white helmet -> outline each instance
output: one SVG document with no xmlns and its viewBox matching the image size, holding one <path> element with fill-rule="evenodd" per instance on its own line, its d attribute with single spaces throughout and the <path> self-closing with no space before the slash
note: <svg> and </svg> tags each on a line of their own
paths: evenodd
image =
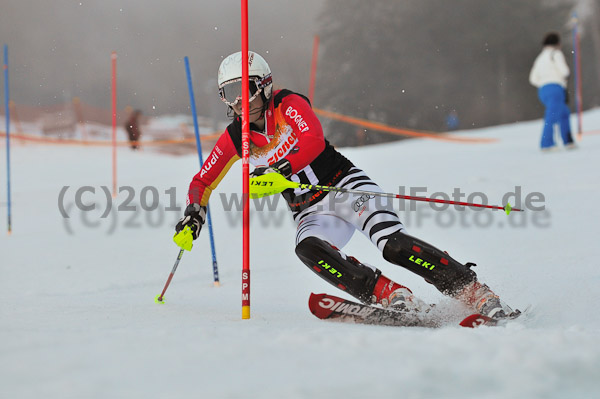
<svg viewBox="0 0 600 399">
<path fill-rule="evenodd" d="M 222 62 L 218 71 L 218 85 L 220 94 L 223 101 L 227 104 L 231 106 L 237 102 L 236 99 L 241 96 L 241 90 L 236 82 L 241 82 L 242 74 L 242 52 L 237 52 L 226 57 Z M 251 83 L 250 87 L 251 95 L 250 101 L 262 92 L 267 100 L 272 96 L 272 80 L 271 71 L 266 61 L 257 53 L 250 51 L 248 53 L 249 77 Z M 228 85 L 230 89 L 223 89 Z M 252 82 L 256 85 L 253 87 Z"/>
</svg>

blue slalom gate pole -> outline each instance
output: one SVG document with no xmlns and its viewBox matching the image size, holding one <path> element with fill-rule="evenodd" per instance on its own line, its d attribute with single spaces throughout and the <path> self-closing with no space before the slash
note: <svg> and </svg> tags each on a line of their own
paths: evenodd
<svg viewBox="0 0 600 399">
<path fill-rule="evenodd" d="M 190 104 L 192 112 L 193 118 L 196 142 L 200 165 L 202 169 L 203 161 L 202 150 L 197 117 L 195 101 L 188 56 L 184 57 L 190 100 Z M 211 214 L 209 205 L 207 203 L 207 220 L 208 224 L 211 248 L 212 253 L 214 285 L 218 286 L 219 284 L 218 267 L 215 248 Z"/>
<path fill-rule="evenodd" d="M 7 174 L 7 211 L 8 233 L 10 236 L 11 232 L 11 201 L 10 156 L 10 110 L 9 103 L 10 99 L 9 92 L 8 58 L 8 47 L 5 43 L 4 48 L 4 67 L 5 93 L 5 110 L 6 132 L 6 152 Z"/>
</svg>

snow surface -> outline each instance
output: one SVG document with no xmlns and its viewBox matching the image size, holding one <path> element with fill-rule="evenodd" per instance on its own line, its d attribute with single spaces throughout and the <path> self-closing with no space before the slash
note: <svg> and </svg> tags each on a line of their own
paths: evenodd
<svg viewBox="0 0 600 399">
<path fill-rule="evenodd" d="M 523 198 L 534 191 L 544 195 L 546 210 L 510 214 L 475 210 L 434 212 L 428 205 L 419 205 L 414 212 L 399 212 L 411 233 L 447 251 L 458 260 L 476 262 L 478 276 L 515 308 L 533 307 L 529 316 L 500 328 L 465 329 L 454 324 L 438 329 L 381 327 L 323 322 L 310 314 L 307 303 L 310 292 L 344 295 L 313 274 L 294 256 L 294 227 L 283 200 L 273 212 L 253 212 L 251 261 L 252 275 L 252 319 L 241 320 L 241 212 L 225 211 L 220 195 L 236 192 L 241 186 L 241 163 L 237 163 L 214 193 L 211 202 L 221 286 L 213 287 L 210 244 L 207 227 L 191 252 L 185 252 L 162 306 L 153 301 L 162 290 L 179 250 L 172 242 L 173 226 L 182 212 L 164 209 L 174 204 L 165 190 L 176 187 L 176 204 L 182 206 L 189 181 L 198 169 L 197 156 L 174 157 L 119 148 L 118 185 L 132 187 L 134 212 L 114 210 L 126 202 L 128 191 L 120 192 L 108 217 L 101 218 L 107 202 L 102 186 L 111 189 L 111 150 L 107 148 L 21 144 L 12 148 L 13 234 L 0 236 L 1 265 L 0 398 L 339 398 L 600 398 L 600 315 L 596 309 L 600 295 L 600 273 L 597 250 L 600 135 L 586 135 L 577 150 L 542 153 L 537 149 L 542 123 L 537 121 L 457 133 L 464 136 L 499 138 L 494 144 L 468 144 L 415 140 L 341 151 L 388 191 L 398 192 L 399 186 L 427 188 L 426 196 L 438 192 L 486 193 L 491 204 L 500 204 L 503 195 L 520 186 Z M 422 299 L 449 309 L 458 305 L 409 272 L 385 262 L 367 239 L 357 233 L 344 251 L 383 270 L 386 275 L 410 287 Z M 96 210 L 83 212 L 74 205 L 77 189 L 86 186 L 97 191 L 82 193 L 83 204 L 97 203 Z M 584 114 L 586 131 L 600 128 L 600 109 Z M 4 227 L 6 220 L 5 171 L 2 167 L 0 208 Z M 152 207 L 152 188 L 156 188 L 160 211 L 141 210 L 142 191 L 146 197 L 145 209 Z M 63 186 L 69 186 L 62 201 L 70 218 L 61 217 L 59 197 Z"/>
</svg>

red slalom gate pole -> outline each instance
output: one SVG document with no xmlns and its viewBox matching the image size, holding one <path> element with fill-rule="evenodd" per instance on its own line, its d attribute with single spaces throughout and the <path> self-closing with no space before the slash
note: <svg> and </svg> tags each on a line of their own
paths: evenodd
<svg viewBox="0 0 600 399">
<path fill-rule="evenodd" d="M 574 83 L 575 83 L 575 111 L 577 118 L 578 133 L 576 137 L 580 141 L 582 137 L 582 114 L 581 77 L 579 33 L 578 27 L 579 21 L 576 11 L 572 15 L 573 31 L 572 33 L 573 41 Z"/>
<path fill-rule="evenodd" d="M 311 66 L 311 72 L 309 90 L 309 99 L 311 103 L 313 103 L 315 86 L 316 74 L 317 64 L 318 58 L 319 38 L 318 34 L 314 36 L 313 47 L 312 59 Z"/>
<path fill-rule="evenodd" d="M 248 40 L 248 0 L 241 0 L 241 42 L 242 64 L 242 157 L 243 191 L 243 257 L 242 280 L 242 319 L 250 319 L 250 233 L 249 180 L 249 117 L 249 100 L 248 95 L 249 91 Z"/>
<path fill-rule="evenodd" d="M 576 73 L 578 77 L 577 82 L 576 92 L 577 104 L 578 135 L 581 140 L 583 131 L 582 120 L 582 84 L 581 67 L 580 44 L 580 37 L 579 32 L 576 32 L 576 60 L 577 58 L 576 67 Z"/>
<path fill-rule="evenodd" d="M 117 101 L 116 78 L 116 65 L 117 55 L 114 51 L 111 53 L 112 71 L 112 169 L 113 187 L 113 191 L 112 195 L 114 199 L 117 195 L 117 153 L 116 132 L 117 110 Z"/>
</svg>

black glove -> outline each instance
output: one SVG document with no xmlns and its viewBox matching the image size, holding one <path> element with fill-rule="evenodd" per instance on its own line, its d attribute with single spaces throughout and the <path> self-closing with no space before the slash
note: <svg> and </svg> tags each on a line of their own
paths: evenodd
<svg viewBox="0 0 600 399">
<path fill-rule="evenodd" d="M 261 176 L 268 173 L 278 173 L 282 175 L 287 179 L 292 175 L 292 168 L 290 162 L 284 158 L 271 165 L 267 166 L 256 167 L 250 175 L 251 178 Z"/>
<path fill-rule="evenodd" d="M 187 206 L 184 212 L 184 217 L 180 219 L 175 228 L 176 232 L 178 233 L 186 227 L 184 226 L 189 226 L 192 232 L 193 240 L 197 239 L 200 233 L 202 226 L 206 220 L 206 207 L 195 203 Z"/>
</svg>

